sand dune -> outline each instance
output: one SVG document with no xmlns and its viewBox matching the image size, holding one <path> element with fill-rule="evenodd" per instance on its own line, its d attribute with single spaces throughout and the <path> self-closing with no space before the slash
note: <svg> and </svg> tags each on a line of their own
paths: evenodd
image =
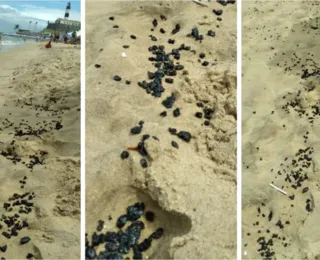
<svg viewBox="0 0 320 260">
<path fill-rule="evenodd" d="M 126 207 L 136 202 L 144 202 L 147 210 L 152 210 L 156 217 L 155 222 L 146 224 L 141 236 L 146 238 L 155 228 L 164 227 L 164 236 L 153 243 L 151 248 L 142 254 L 146 258 L 175 258 L 230 259 L 236 256 L 236 62 L 236 5 L 222 6 L 216 2 L 208 3 L 210 7 L 203 7 L 189 1 L 140 2 L 127 2 L 112 1 L 100 2 L 88 1 L 86 7 L 86 41 L 86 68 L 86 230 L 88 234 L 89 245 L 91 245 L 91 235 L 96 231 L 98 220 L 104 220 L 103 233 L 116 230 L 115 224 L 118 217 L 126 212 Z M 185 67 L 176 74 L 172 85 L 163 81 L 165 90 L 159 99 L 149 94 L 137 84 L 148 79 L 147 72 L 154 72 L 155 68 L 148 58 L 153 55 L 147 49 L 153 45 L 164 45 L 167 52 L 182 45 L 191 46 L 191 51 L 181 51 L 181 59 L 176 61 Z M 142 169 L 141 162 L 142 157 L 138 152 L 129 150 L 129 158 L 124 160 L 120 158 L 120 154 L 129 147 L 135 147 L 146 133 L 151 136 L 144 143 L 148 153 L 147 159 L 148 167 Z M 201 103 L 214 110 L 213 118 L 209 120 L 196 118 L 194 113 L 203 111 L 196 103 Z M 190 132 L 193 139 L 188 143 L 169 133 L 169 128 Z M 186 36 L 196 26 L 205 39 L 201 42 Z M 172 109 L 167 109 L 160 103 L 173 93 L 176 99 Z M 138 125 L 139 120 L 144 120 L 142 132 L 139 136 L 130 134 L 130 129 Z M 212 9 L 223 9 L 222 21 L 218 21 Z M 177 24 L 182 27 L 174 36 L 171 32 Z M 210 29 L 216 32 L 216 37 L 211 37 L 206 34 Z M 180 116 L 174 117 L 172 112 L 180 107 Z M 204 53 L 205 57 L 199 62 L 199 53 Z M 112 80 L 116 75 L 121 77 L 121 81 Z M 172 146 L 172 140 L 178 144 L 179 149 Z M 208 67 L 200 65 L 204 61 L 208 61 Z M 153 19 L 157 19 L 158 25 L 154 28 Z M 162 111 L 167 111 L 167 116 L 161 117 Z M 174 44 L 169 44 L 168 39 L 176 40 Z M 134 35 L 137 39 L 132 39 L 129 35 Z M 103 249 L 96 248 L 98 254 Z M 152 41 L 152 35 L 158 41 Z M 124 51 L 127 57 L 121 57 Z"/>
<path fill-rule="evenodd" d="M 53 49 L 47 50 L 41 45 L 35 44 L 21 48 L 13 49 L 5 53 L 0 53 L 1 64 L 0 85 L 1 92 L 0 101 L 0 181 L 1 185 L 0 194 L 1 207 L 0 212 L 0 233 L 0 247 L 7 245 L 6 253 L 0 251 L 0 256 L 9 259 L 25 259 L 33 254 L 36 259 L 75 259 L 80 257 L 79 243 L 80 235 L 80 85 L 80 52 L 78 47 L 58 45 L 54 45 Z M 30 237 L 30 242 L 20 246 L 20 240 L 24 237 Z M 11 226 L 12 221 L 15 226 Z"/>
<path fill-rule="evenodd" d="M 319 1 L 283 1 L 279 2 L 269 1 L 244 1 L 243 6 L 243 76 L 243 231 L 243 248 L 247 253 L 247 259 L 271 258 L 284 259 L 318 259 L 320 255 L 320 232 L 318 222 L 319 216 L 320 194 L 319 190 L 320 182 L 319 157 L 320 153 L 320 106 L 320 82 L 319 65 L 320 55 L 319 46 L 320 38 Z M 269 186 L 271 182 L 288 193 L 287 197 Z"/>
</svg>

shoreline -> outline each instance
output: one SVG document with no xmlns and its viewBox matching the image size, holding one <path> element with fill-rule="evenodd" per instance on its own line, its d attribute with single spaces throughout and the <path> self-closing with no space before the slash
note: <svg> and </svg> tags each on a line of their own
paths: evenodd
<svg viewBox="0 0 320 260">
<path fill-rule="evenodd" d="M 31 47 L 29 48 L 34 48 L 29 46 L 43 46 L 46 42 L 47 44 L 48 40 L 40 40 L 39 42 L 33 41 L 21 42 L 23 43 L 18 44 L 14 44 L 4 45 L 0 46 L 0 53 L 6 53 L 18 49 L 22 50 Z M 63 42 L 60 42 L 56 43 L 52 43 L 53 48 L 56 44 L 59 48 L 60 45 L 69 46 L 81 46 L 78 44 L 66 44 Z"/>
<path fill-rule="evenodd" d="M 23 48 L 28 46 L 37 44 L 40 42 L 32 41 L 25 41 L 27 42 L 20 41 L 22 42 L 18 42 L 14 44 L 9 44 L 3 45 L 3 41 L 2 44 L 0 46 L 0 53 L 5 52 L 7 52 L 13 49 L 19 48 Z"/>
</svg>

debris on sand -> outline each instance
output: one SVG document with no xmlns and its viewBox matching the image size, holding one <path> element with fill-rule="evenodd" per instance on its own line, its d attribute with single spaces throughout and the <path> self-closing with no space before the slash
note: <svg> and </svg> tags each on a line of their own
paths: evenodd
<svg viewBox="0 0 320 260">
<path fill-rule="evenodd" d="M 86 234 L 86 251 L 85 249 L 86 259 L 124 259 L 126 254 L 133 252 L 133 259 L 143 259 L 143 252 L 147 251 L 152 245 L 153 240 L 159 240 L 164 234 L 164 228 L 158 228 L 146 238 L 142 238 L 142 232 L 145 228 L 145 224 L 141 219 L 144 213 L 148 222 L 154 222 L 156 215 L 151 211 L 147 211 L 145 214 L 145 203 L 136 202 L 135 204 L 128 206 L 126 214 L 119 216 L 119 217 L 116 223 L 116 227 L 119 231 L 108 231 L 98 230 L 99 234 L 95 231 L 92 235 L 90 242 Z M 98 248 L 102 244 L 104 244 L 104 250 L 97 252 Z M 100 225 L 101 221 L 100 219 L 97 225 Z"/>
</svg>

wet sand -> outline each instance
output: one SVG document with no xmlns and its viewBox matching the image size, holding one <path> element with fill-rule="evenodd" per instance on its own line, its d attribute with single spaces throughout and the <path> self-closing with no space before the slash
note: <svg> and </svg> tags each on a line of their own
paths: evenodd
<svg viewBox="0 0 320 260">
<path fill-rule="evenodd" d="M 109 231 L 119 231 L 116 227 L 117 218 L 126 213 L 126 208 L 137 202 L 143 202 L 147 210 L 155 212 L 155 222 L 147 222 L 144 215 L 141 219 L 145 224 L 140 242 L 158 228 L 164 228 L 164 235 L 159 239 L 153 240 L 150 248 L 142 254 L 144 258 L 163 259 L 173 258 L 230 259 L 236 257 L 236 43 L 236 4 L 223 6 L 215 2 L 208 3 L 209 7 L 204 7 L 188 1 L 141 2 L 113 1 L 100 2 L 88 1 L 86 7 L 86 47 L 86 230 L 88 234 L 88 246 L 92 244 L 92 234 L 97 230 L 98 220 L 104 221 L 100 234 Z M 147 73 L 156 71 L 155 67 L 147 58 L 155 56 L 147 49 L 153 45 L 164 45 L 167 54 L 174 48 L 178 48 L 182 45 L 191 46 L 191 50 L 180 50 L 180 60 L 173 61 L 185 67 L 174 75 L 172 84 L 162 81 L 165 91 L 157 98 L 147 93 L 137 82 L 149 81 Z M 190 133 L 192 137 L 189 143 L 169 133 L 168 128 L 173 128 Z M 140 142 L 143 135 L 151 135 L 143 143 L 148 155 L 144 156 L 133 149 Z M 214 112 L 207 119 L 195 117 L 196 112 L 204 113 L 198 102 Z M 202 42 L 186 36 L 196 26 L 204 38 Z M 173 93 L 176 100 L 170 110 L 161 103 Z M 141 120 L 145 121 L 141 133 L 136 135 L 130 133 L 130 129 L 137 126 Z M 218 21 L 212 9 L 223 9 L 222 21 Z M 123 160 L 120 156 L 123 151 L 129 151 L 129 157 Z M 175 34 L 170 33 L 179 23 L 181 30 Z M 217 35 L 213 37 L 207 35 L 208 30 L 213 30 Z M 96 250 L 98 254 L 105 248 L 102 243 Z M 149 165 L 144 169 L 141 164 L 143 158 Z M 113 79 L 116 75 L 122 78 L 120 82 Z M 167 116 L 159 116 L 163 111 L 167 111 Z M 168 44 L 169 39 L 175 40 L 175 44 Z M 208 66 L 201 65 L 204 61 L 208 61 Z M 205 57 L 201 59 L 199 53 L 204 53 Z M 155 18 L 158 26 L 153 24 Z"/>
<path fill-rule="evenodd" d="M 320 89 L 320 52 L 319 48 L 320 36 L 320 1 L 243 1 L 243 149 L 243 245 L 244 259 L 319 259 L 320 237 L 319 223 L 320 187 Z M 269 186 L 270 182 L 288 193 L 287 196 Z"/>
<path fill-rule="evenodd" d="M 0 163 L 1 167 L 0 174 L 1 187 L 0 192 L 0 256 L 9 259 L 24 259 L 33 257 L 37 259 L 76 259 L 80 257 L 80 86 L 80 47 L 55 45 L 49 50 L 45 49 L 42 44 L 33 44 L 20 48 L 16 48 L 0 54 Z"/>
</svg>

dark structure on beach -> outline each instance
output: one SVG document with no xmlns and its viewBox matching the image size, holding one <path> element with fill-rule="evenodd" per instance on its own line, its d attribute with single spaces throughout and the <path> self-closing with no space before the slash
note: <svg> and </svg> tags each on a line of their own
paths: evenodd
<svg viewBox="0 0 320 260">
<path fill-rule="evenodd" d="M 47 29 L 57 31 L 55 32 L 63 33 L 75 31 L 79 31 L 81 28 L 81 22 L 73 20 L 69 20 L 69 18 L 71 7 L 71 3 L 69 2 L 66 7 L 64 18 L 59 18 L 53 23 L 48 22 L 48 24 Z"/>
</svg>

